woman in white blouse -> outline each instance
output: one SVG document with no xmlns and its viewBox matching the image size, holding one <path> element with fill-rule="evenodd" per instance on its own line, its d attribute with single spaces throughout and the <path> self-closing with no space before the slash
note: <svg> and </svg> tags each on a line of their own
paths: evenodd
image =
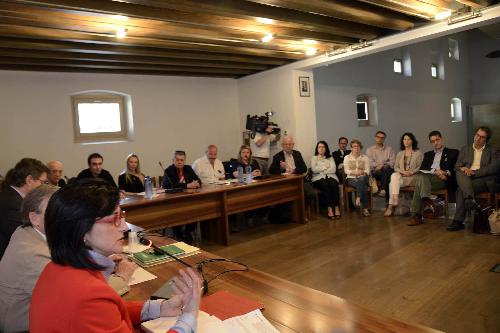
<svg viewBox="0 0 500 333">
<path fill-rule="evenodd" d="M 362 145 L 360 141 L 356 139 L 351 141 L 351 153 L 344 158 L 344 171 L 346 174 L 346 181 L 349 186 L 356 188 L 356 206 L 362 208 L 362 212 L 365 217 L 371 216 L 368 207 L 368 192 L 370 168 L 369 163 L 369 158 L 365 155 L 361 154 Z"/>
<path fill-rule="evenodd" d="M 316 146 L 315 151 L 315 156 L 313 156 L 311 161 L 312 179 L 312 186 L 320 191 L 324 194 L 327 204 L 328 217 L 332 219 L 341 217 L 339 205 L 339 199 L 338 178 L 336 175 L 336 166 L 333 158 L 330 153 L 329 147 L 325 141 L 319 141 Z"/>
<path fill-rule="evenodd" d="M 402 135 L 400 142 L 401 151 L 397 154 L 394 168 L 394 172 L 391 176 L 389 187 L 389 203 L 384 216 L 391 216 L 393 213 L 393 208 L 398 205 L 399 193 L 401 187 L 414 185 L 415 181 L 415 175 L 420 168 L 423 158 L 423 154 L 418 149 L 418 143 L 415 137 L 412 133 L 407 132 Z"/>
</svg>

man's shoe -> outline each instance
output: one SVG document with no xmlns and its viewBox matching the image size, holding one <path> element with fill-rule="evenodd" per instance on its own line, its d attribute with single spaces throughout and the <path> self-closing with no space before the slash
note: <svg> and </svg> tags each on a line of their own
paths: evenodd
<svg viewBox="0 0 500 333">
<path fill-rule="evenodd" d="M 423 219 L 422 215 L 418 214 L 414 214 L 414 216 L 412 216 L 410 220 L 407 224 L 409 226 L 415 226 L 419 225 L 423 223 Z"/>
<path fill-rule="evenodd" d="M 457 231 L 463 229 L 464 229 L 464 223 L 460 221 L 454 220 L 447 226 L 446 230 L 449 231 Z"/>
</svg>

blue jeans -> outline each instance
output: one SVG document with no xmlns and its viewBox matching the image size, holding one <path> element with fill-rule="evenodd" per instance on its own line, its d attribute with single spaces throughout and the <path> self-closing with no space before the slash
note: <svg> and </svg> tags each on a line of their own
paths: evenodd
<svg viewBox="0 0 500 333">
<path fill-rule="evenodd" d="M 347 178 L 347 184 L 355 188 L 357 193 L 357 196 L 360 197 L 361 201 L 362 208 L 368 208 L 368 188 L 369 184 L 368 180 L 368 176 L 359 176 L 361 177 L 353 178 Z"/>
</svg>

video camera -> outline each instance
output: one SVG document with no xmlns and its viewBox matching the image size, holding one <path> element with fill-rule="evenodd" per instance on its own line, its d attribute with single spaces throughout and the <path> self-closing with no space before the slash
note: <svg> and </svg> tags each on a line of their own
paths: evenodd
<svg viewBox="0 0 500 333">
<path fill-rule="evenodd" d="M 274 134 L 279 135 L 281 131 L 277 124 L 273 122 L 269 119 L 273 114 L 273 112 L 266 112 L 264 116 L 259 116 L 255 115 L 253 116 L 247 115 L 246 126 L 247 130 L 251 131 L 251 138 L 253 139 L 256 133 L 265 133 L 268 127 L 273 128 L 270 134 Z"/>
</svg>

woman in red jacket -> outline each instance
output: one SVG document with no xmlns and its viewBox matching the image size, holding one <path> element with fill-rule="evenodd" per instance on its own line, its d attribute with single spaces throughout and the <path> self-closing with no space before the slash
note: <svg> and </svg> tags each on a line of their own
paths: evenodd
<svg viewBox="0 0 500 333">
<path fill-rule="evenodd" d="M 182 270 L 174 280 L 174 289 L 177 294 L 168 300 L 140 301 L 125 301 L 105 282 L 114 268 L 114 262 L 107 257 L 115 253 L 121 253 L 123 244 L 123 232 L 128 228 L 121 216 L 119 206 L 119 191 L 104 181 L 92 179 L 68 185 L 54 194 L 48 204 L 45 217 L 45 229 L 52 260 L 43 271 L 34 289 L 30 310 L 30 332 L 99 333 L 109 332 L 124 333 L 133 332 L 133 325 L 162 316 L 179 316 L 175 325 L 167 332 L 186 333 L 195 331 L 200 298 L 201 281 L 192 269 Z"/>
</svg>

